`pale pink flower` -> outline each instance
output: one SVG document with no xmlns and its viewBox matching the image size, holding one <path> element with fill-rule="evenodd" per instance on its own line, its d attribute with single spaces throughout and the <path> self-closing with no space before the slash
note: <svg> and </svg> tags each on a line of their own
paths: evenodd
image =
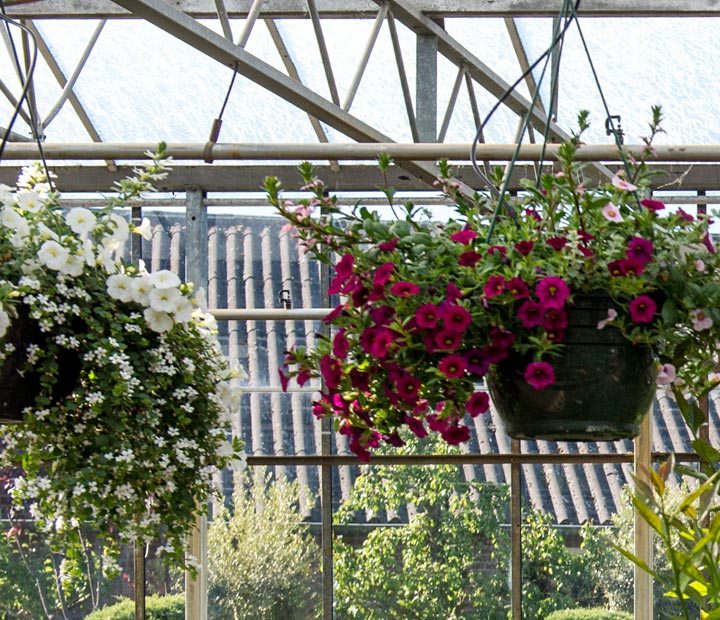
<svg viewBox="0 0 720 620">
<path fill-rule="evenodd" d="M 704 272 L 706 268 L 705 265 L 704 261 L 701 259 L 697 259 L 694 264 L 695 267 L 698 272 Z"/>
<path fill-rule="evenodd" d="M 691 316 L 693 323 L 693 328 L 697 331 L 702 331 L 708 329 L 712 327 L 713 323 L 712 319 L 706 314 L 704 310 L 700 309 L 696 309 L 691 312 Z"/>
<path fill-rule="evenodd" d="M 658 373 L 656 381 L 658 385 L 667 385 L 672 383 L 676 378 L 676 370 L 673 364 L 667 363 L 661 366 Z"/>
<path fill-rule="evenodd" d="M 606 328 L 607 324 L 613 322 L 617 317 L 617 312 L 614 308 L 609 308 L 608 311 L 607 318 L 598 322 L 597 327 L 600 330 Z"/>
<path fill-rule="evenodd" d="M 617 222 L 622 222 L 623 219 L 617 206 L 611 202 L 602 208 L 602 213 L 605 218 L 610 221 Z"/>
<path fill-rule="evenodd" d="M 616 174 L 612 180 L 612 185 L 621 190 L 628 191 L 635 191 L 637 188 L 637 186 L 627 181 L 618 175 Z"/>
</svg>

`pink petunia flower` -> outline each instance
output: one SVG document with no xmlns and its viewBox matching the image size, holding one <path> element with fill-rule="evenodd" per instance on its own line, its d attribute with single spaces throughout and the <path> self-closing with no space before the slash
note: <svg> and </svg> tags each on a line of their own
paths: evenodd
<svg viewBox="0 0 720 620">
<path fill-rule="evenodd" d="M 408 373 L 407 373 L 400 377 L 396 383 L 397 392 L 402 400 L 412 403 L 416 401 L 418 396 L 421 384 L 418 378 Z"/>
<path fill-rule="evenodd" d="M 618 207 L 614 203 L 610 202 L 604 206 L 601 212 L 604 217 L 609 221 L 616 222 L 622 222 L 623 220 L 622 216 Z"/>
<path fill-rule="evenodd" d="M 383 286 L 387 283 L 391 276 L 395 266 L 393 262 L 386 262 L 378 267 L 375 271 L 373 281 L 375 285 Z"/>
<path fill-rule="evenodd" d="M 459 348 L 462 340 L 462 334 L 445 329 L 442 329 L 434 335 L 433 342 L 437 350 L 455 350 Z"/>
<path fill-rule="evenodd" d="M 658 372 L 656 380 L 657 385 L 668 385 L 675 381 L 676 377 L 676 368 L 671 363 L 666 363 L 661 366 Z"/>
<path fill-rule="evenodd" d="M 516 299 L 521 299 L 526 298 L 530 296 L 530 291 L 528 285 L 520 277 L 516 277 L 506 282 L 505 286 L 507 291 Z"/>
<path fill-rule="evenodd" d="M 630 312 L 631 320 L 636 323 L 649 323 L 653 320 L 657 307 L 656 302 L 646 295 L 640 295 L 629 303 L 628 307 Z"/>
<path fill-rule="evenodd" d="M 542 324 L 544 312 L 542 305 L 533 300 L 527 300 L 518 308 L 517 315 L 523 326 L 523 327 L 528 328 L 538 327 Z"/>
<path fill-rule="evenodd" d="M 633 191 L 637 190 L 637 186 L 631 183 L 624 179 L 618 174 L 616 174 L 611 181 L 613 186 L 621 190 L 626 191 Z"/>
<path fill-rule="evenodd" d="M 684 210 L 682 208 L 678 208 L 676 212 L 676 213 L 679 217 L 685 221 L 691 222 L 694 221 L 694 216 L 688 213 Z"/>
<path fill-rule="evenodd" d="M 703 331 L 708 329 L 713 326 L 713 321 L 710 316 L 708 316 L 704 310 L 700 309 L 696 309 L 691 312 L 691 318 L 693 322 L 693 328 L 697 331 Z"/>
<path fill-rule="evenodd" d="M 524 377 L 528 384 L 538 390 L 543 389 L 555 383 L 556 378 L 552 366 L 546 362 L 532 362 L 527 367 L 524 374 Z"/>
</svg>

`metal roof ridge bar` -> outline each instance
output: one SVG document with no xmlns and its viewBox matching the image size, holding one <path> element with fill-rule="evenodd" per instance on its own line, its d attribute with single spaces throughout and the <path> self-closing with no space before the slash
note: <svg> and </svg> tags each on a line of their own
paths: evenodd
<svg viewBox="0 0 720 620">
<path fill-rule="evenodd" d="M 470 144 L 407 143 L 378 142 L 374 143 L 322 143 L 318 144 L 218 143 L 213 149 L 213 160 L 325 160 L 329 159 L 350 160 L 374 160 L 381 152 L 396 160 L 435 161 L 442 159 L 469 161 Z M 42 145 L 46 158 L 56 160 L 142 160 L 148 158 L 147 152 L 156 151 L 157 143 L 48 143 Z M 720 145 L 677 144 L 655 146 L 650 162 L 720 162 Z M 586 145 L 578 147 L 575 160 L 589 162 L 616 162 L 620 159 L 616 145 Z M 204 143 L 168 143 L 166 152 L 176 160 L 203 160 Z M 480 143 L 476 149 L 478 160 L 510 160 L 517 145 Z M 33 143 L 15 143 L 6 145 L 5 160 L 34 160 L 38 158 L 37 146 Z M 539 161 L 543 152 L 542 144 L 526 144 L 521 146 L 518 161 Z M 556 158 L 560 144 L 548 144 L 544 150 L 547 159 Z M 640 153 L 646 145 L 625 145 L 625 152 Z"/>
</svg>

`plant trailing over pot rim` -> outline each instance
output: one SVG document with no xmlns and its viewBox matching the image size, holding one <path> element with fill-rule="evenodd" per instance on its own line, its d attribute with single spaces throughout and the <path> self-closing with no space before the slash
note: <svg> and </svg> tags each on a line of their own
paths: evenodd
<svg viewBox="0 0 720 620">
<path fill-rule="evenodd" d="M 3 462 L 22 465 L 23 473 L 12 480 L 9 489 L 17 505 L 28 507 L 41 526 L 59 533 L 82 522 L 90 522 L 104 540 L 111 558 L 119 542 L 164 539 L 165 560 L 174 565 L 194 567 L 192 559 L 186 560 L 187 537 L 194 526 L 197 509 L 213 491 L 212 472 L 243 458 L 239 441 L 232 438 L 231 415 L 239 406 L 232 382 L 235 374 L 220 350 L 214 318 L 194 305 L 193 286 L 167 270 L 148 273 L 143 264 L 129 265 L 120 258 L 120 249 L 132 230 L 124 218 L 113 210 L 154 189 L 152 184 L 165 176 L 169 161 L 162 144 L 149 163 L 121 182 L 103 209 L 62 209 L 45 170 L 38 163 L 23 170 L 16 189 L 0 185 L 0 346 L 5 372 L 20 385 L 33 381 L 37 392 L 22 402 L 22 423 L 0 427 Z M 148 220 L 131 232 L 149 235 Z M 75 367 L 69 375 L 63 366 L 69 358 Z M 12 409 L 5 400 L 5 418 Z M 15 334 L 19 322 L 24 332 Z"/>
<path fill-rule="evenodd" d="M 441 161 L 438 186 L 455 207 L 456 215 L 445 222 L 433 222 L 431 213 L 411 203 L 399 204 L 392 187 L 384 190 L 397 218 L 389 222 L 360 204 L 346 214 L 306 162 L 300 169 L 308 196 L 297 203 L 282 197 L 278 178 L 266 179 L 267 196 L 311 255 L 334 269 L 328 293 L 340 299 L 326 319 L 333 333 L 320 337 L 314 350 L 299 346 L 288 352 L 280 374 L 284 386 L 293 378 L 301 385 L 316 377 L 323 381 L 319 400 L 313 404 L 316 417 L 331 416 L 355 453 L 366 461 L 379 442 L 401 443 L 397 430 L 406 425 L 420 437 L 433 430 L 451 444 L 468 440 L 469 429 L 463 418 L 484 413 L 489 407 L 488 393 L 479 386 L 489 369 L 513 353 L 528 356 L 523 373 L 525 382 L 540 393 L 556 382 L 553 361 L 565 346 L 568 310 L 577 296 L 602 290 L 611 302 L 595 329 L 620 332 L 631 344 L 650 347 L 656 364 L 658 385 L 678 385 L 692 393 L 701 393 L 712 380 L 720 325 L 720 259 L 710 238 L 708 216 L 670 209 L 650 195 L 648 158 L 652 155 L 652 140 L 661 130 L 661 109 L 653 107 L 649 135 L 638 153 L 623 153 L 627 167 L 612 178 L 594 186 L 575 156 L 588 125 L 587 112 L 580 113 L 577 133 L 559 148 L 559 169 L 525 185 L 521 196 L 512 199 L 501 192 L 473 193 L 452 178 L 449 166 Z M 380 168 L 386 170 L 390 160 L 380 157 Z M 493 181 L 502 186 L 499 169 Z"/>
</svg>

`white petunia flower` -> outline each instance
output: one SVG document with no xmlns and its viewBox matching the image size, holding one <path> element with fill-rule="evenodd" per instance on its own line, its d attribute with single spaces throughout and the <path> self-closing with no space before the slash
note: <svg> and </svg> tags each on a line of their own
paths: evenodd
<svg viewBox="0 0 720 620">
<path fill-rule="evenodd" d="M 38 252 L 38 258 L 43 265 L 56 271 L 62 271 L 68 260 L 70 255 L 68 250 L 55 240 L 50 239 L 45 241 Z"/>
<path fill-rule="evenodd" d="M 60 271 L 66 275 L 73 277 L 79 277 L 83 273 L 85 261 L 83 256 L 75 254 L 71 254 L 63 267 Z"/>
<path fill-rule="evenodd" d="M 64 216 L 67 223 L 74 232 L 84 237 L 88 235 L 93 229 L 96 223 L 96 217 L 89 208 L 77 207 L 72 209 Z"/>
<path fill-rule="evenodd" d="M 124 274 L 113 274 L 108 277 L 107 282 L 107 293 L 114 299 L 116 299 L 122 302 L 128 302 L 133 301 L 133 288 L 132 284 L 133 278 Z"/>
<path fill-rule="evenodd" d="M 129 224 L 124 218 L 117 214 L 114 213 L 110 215 L 111 222 L 115 225 L 115 231 L 108 237 L 114 240 L 121 246 L 126 241 L 129 236 Z"/>
<path fill-rule="evenodd" d="M 145 240 L 151 240 L 152 234 L 152 229 L 150 221 L 148 218 L 143 218 L 141 224 L 138 226 L 133 226 L 132 229 L 133 232 L 141 235 Z"/>
<path fill-rule="evenodd" d="M 154 310 L 171 314 L 174 314 L 183 296 L 177 288 L 153 288 L 150 292 L 149 298 L 150 300 L 150 305 Z"/>
<path fill-rule="evenodd" d="M 0 304 L 0 338 L 4 337 L 10 324 L 10 318 L 8 314 Z"/>
<path fill-rule="evenodd" d="M 14 189 L 4 184 L 0 183 L 0 204 L 9 205 L 13 203 L 15 199 L 14 193 Z"/>
<path fill-rule="evenodd" d="M 145 309 L 143 315 L 149 326 L 152 330 L 159 333 L 163 333 L 171 330 L 174 324 L 171 316 L 164 312 L 158 311 L 150 307 Z"/>
<path fill-rule="evenodd" d="M 153 288 L 149 276 L 145 274 L 143 275 L 137 276 L 132 279 L 132 284 L 133 300 L 138 303 L 144 306 L 150 306 L 150 293 Z"/>
<path fill-rule="evenodd" d="M 194 310 L 194 307 L 192 303 L 188 298 L 181 295 L 176 305 L 173 313 L 174 315 L 174 320 L 178 323 L 189 323 L 193 318 L 192 314 Z"/>
<path fill-rule="evenodd" d="M 176 288 L 181 284 L 180 278 L 174 273 L 168 270 L 160 270 L 150 274 L 150 280 L 153 286 L 159 289 Z"/>
<path fill-rule="evenodd" d="M 20 247 L 28 236 L 30 232 L 30 227 L 28 221 L 21 214 L 11 207 L 5 207 L 0 210 L 0 223 L 15 232 L 11 238 L 11 242 L 15 247 Z"/>
<path fill-rule="evenodd" d="M 34 190 L 21 190 L 15 196 L 18 207 L 23 210 L 32 213 L 37 213 L 43 206 L 47 200 L 48 196 L 44 193 L 40 193 Z"/>
</svg>

